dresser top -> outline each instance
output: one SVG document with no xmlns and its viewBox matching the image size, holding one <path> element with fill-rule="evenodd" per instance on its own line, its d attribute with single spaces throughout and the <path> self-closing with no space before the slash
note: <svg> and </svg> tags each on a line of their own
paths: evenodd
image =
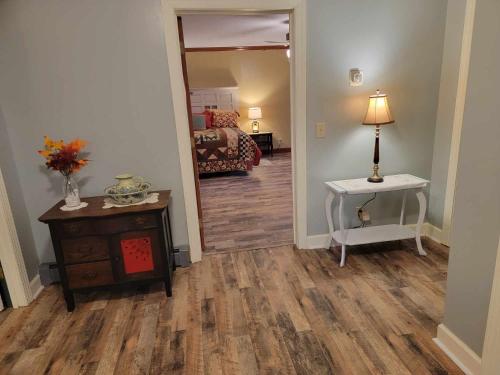
<svg viewBox="0 0 500 375">
<path fill-rule="evenodd" d="M 38 220 L 45 223 L 53 221 L 78 219 L 85 218 L 96 218 L 135 213 L 139 213 L 163 210 L 167 207 L 170 199 L 171 191 L 169 190 L 158 191 L 159 195 L 159 199 L 157 203 L 148 203 L 140 205 L 121 207 L 114 207 L 106 209 L 103 209 L 104 201 L 105 196 L 101 196 L 81 198 L 81 202 L 87 202 L 89 206 L 73 211 L 63 211 L 59 208 L 64 205 L 64 201 L 62 200 L 42 215 Z"/>
<path fill-rule="evenodd" d="M 340 194 L 359 194 L 411 189 L 422 188 L 426 186 L 430 181 L 408 174 L 401 174 L 399 175 L 394 175 L 384 176 L 384 181 L 380 183 L 376 183 L 368 182 L 366 178 L 353 179 L 347 180 L 341 180 L 326 182 L 328 188 Z"/>
</svg>

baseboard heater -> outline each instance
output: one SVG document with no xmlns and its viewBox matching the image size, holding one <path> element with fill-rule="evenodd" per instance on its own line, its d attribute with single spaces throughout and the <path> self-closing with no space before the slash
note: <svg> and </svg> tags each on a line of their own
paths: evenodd
<svg viewBox="0 0 500 375">
<path fill-rule="evenodd" d="M 191 265 L 189 249 L 187 245 L 182 245 L 184 246 L 179 246 L 178 248 L 174 248 L 174 251 L 175 263 L 177 267 L 188 267 Z"/>
</svg>

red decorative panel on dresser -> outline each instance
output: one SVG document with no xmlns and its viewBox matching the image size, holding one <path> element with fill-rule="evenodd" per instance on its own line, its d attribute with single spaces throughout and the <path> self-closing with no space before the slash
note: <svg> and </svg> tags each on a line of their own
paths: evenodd
<svg viewBox="0 0 500 375">
<path fill-rule="evenodd" d="M 72 311 L 75 306 L 73 293 L 118 285 L 125 287 L 151 282 L 164 281 L 167 296 L 172 296 L 172 278 L 175 267 L 172 236 L 170 226 L 169 211 L 170 191 L 160 191 L 158 203 L 103 209 L 104 196 L 81 199 L 89 206 L 75 211 L 61 211 L 62 200 L 38 219 L 49 225 L 63 291 L 68 311 Z"/>
<path fill-rule="evenodd" d="M 125 271 L 125 273 L 130 274 L 142 272 L 152 271 L 154 268 L 152 251 L 151 240 L 150 236 L 131 239 L 121 240 L 121 247 Z"/>
</svg>

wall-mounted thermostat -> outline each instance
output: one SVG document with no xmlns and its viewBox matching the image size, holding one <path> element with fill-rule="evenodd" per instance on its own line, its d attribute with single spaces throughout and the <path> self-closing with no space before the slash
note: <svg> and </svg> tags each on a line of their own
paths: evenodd
<svg viewBox="0 0 500 375">
<path fill-rule="evenodd" d="M 363 84 L 363 71 L 357 68 L 356 68 L 349 70 L 349 75 L 350 85 L 351 87 L 360 86 Z"/>
</svg>

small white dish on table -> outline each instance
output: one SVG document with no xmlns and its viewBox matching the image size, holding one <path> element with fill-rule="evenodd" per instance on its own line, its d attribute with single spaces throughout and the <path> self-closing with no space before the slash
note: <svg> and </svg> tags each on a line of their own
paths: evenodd
<svg viewBox="0 0 500 375">
<path fill-rule="evenodd" d="M 334 240 L 342 245 L 342 252 L 340 264 L 341 268 L 345 265 L 346 253 L 346 246 L 415 238 L 417 244 L 417 248 L 420 255 L 427 255 L 421 244 L 421 233 L 426 211 L 426 198 L 423 190 L 430 182 L 427 180 L 408 174 L 384 176 L 384 181 L 380 183 L 374 183 L 368 182 L 366 178 L 332 181 L 325 183 L 329 191 L 325 203 L 325 207 L 329 230 L 330 238 Z M 344 202 L 347 196 L 354 195 L 385 192 L 391 191 L 404 191 L 399 224 L 392 224 L 349 229 L 345 228 L 343 216 L 343 212 Z M 419 212 L 418 219 L 415 231 L 404 225 L 406 198 L 408 190 L 415 191 L 419 204 Z M 338 202 L 339 222 L 339 230 L 335 230 L 333 222 L 332 205 L 337 195 L 339 196 Z"/>
</svg>

